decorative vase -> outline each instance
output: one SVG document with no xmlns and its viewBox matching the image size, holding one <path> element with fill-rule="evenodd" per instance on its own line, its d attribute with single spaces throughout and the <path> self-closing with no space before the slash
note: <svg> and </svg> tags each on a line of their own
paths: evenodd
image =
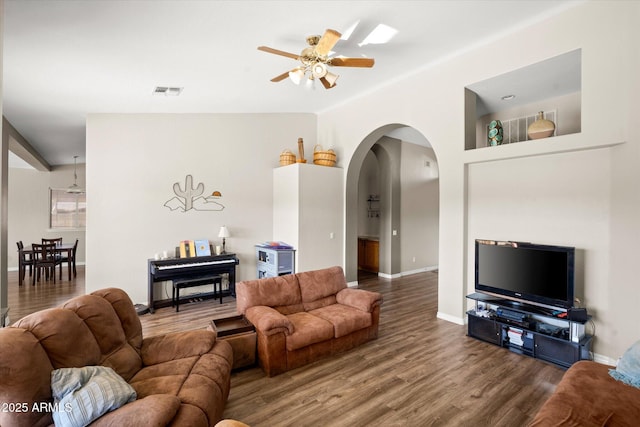
<svg viewBox="0 0 640 427">
<path fill-rule="evenodd" d="M 538 139 L 545 138 L 550 136 L 554 134 L 555 128 L 555 122 L 545 119 L 544 118 L 544 111 L 538 112 L 536 121 L 529 125 L 527 132 L 530 139 Z"/>
<path fill-rule="evenodd" d="M 503 129 L 502 124 L 500 120 L 494 120 L 489 124 L 488 137 L 488 146 L 494 146 L 501 145 L 503 141 Z"/>
</svg>

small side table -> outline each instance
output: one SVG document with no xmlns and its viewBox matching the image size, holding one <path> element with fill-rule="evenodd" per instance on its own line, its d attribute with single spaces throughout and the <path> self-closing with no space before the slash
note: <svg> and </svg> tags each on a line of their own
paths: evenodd
<svg viewBox="0 0 640 427">
<path fill-rule="evenodd" d="M 249 322 L 243 315 L 236 315 L 212 320 L 208 329 L 213 331 L 216 335 L 217 339 L 226 340 L 230 343 L 232 348 L 234 361 L 232 369 L 244 368 L 255 365 L 256 359 L 256 334 L 254 325 Z"/>
</svg>

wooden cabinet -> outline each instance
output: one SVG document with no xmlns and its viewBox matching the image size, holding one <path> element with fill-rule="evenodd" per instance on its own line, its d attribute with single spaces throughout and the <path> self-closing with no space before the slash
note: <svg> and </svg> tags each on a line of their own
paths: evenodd
<svg viewBox="0 0 640 427">
<path fill-rule="evenodd" d="M 368 238 L 358 238 L 358 268 L 361 270 L 377 273 L 379 272 L 379 242 L 380 241 Z"/>
</svg>

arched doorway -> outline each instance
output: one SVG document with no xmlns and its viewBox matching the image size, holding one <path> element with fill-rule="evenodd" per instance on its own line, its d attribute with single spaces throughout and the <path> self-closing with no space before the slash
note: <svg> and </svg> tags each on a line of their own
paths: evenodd
<svg viewBox="0 0 640 427">
<path fill-rule="evenodd" d="M 404 274 L 437 268 L 438 237 L 439 187 L 437 163 L 435 153 L 428 141 L 418 130 L 402 124 L 390 124 L 374 130 L 359 144 L 348 165 L 345 192 L 345 273 L 349 282 L 358 281 L 358 238 L 364 228 L 361 223 L 366 216 L 362 214 L 363 198 L 368 198 L 374 194 L 362 194 L 362 187 L 360 182 L 363 165 L 372 163 L 367 158 L 375 156 L 379 170 L 379 218 L 374 218 L 379 224 L 379 240 L 380 268 L 379 275 L 386 277 L 396 277 Z"/>
</svg>

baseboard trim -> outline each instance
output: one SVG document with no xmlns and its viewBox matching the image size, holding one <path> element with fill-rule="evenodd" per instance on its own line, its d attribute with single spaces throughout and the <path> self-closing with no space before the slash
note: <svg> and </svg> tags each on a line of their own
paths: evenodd
<svg viewBox="0 0 640 427">
<path fill-rule="evenodd" d="M 427 272 L 439 270 L 437 265 L 435 266 L 430 266 L 398 273 L 392 274 L 385 273 L 381 272 L 378 273 L 378 276 L 383 278 L 390 279 L 394 279 L 406 276 Z"/>
<path fill-rule="evenodd" d="M 617 360 L 611 358 L 601 354 L 593 353 L 593 361 L 599 363 L 610 366 L 617 366 Z"/>
<path fill-rule="evenodd" d="M 7 268 L 7 271 L 10 272 L 16 271 L 16 273 L 19 269 L 19 267 L 17 266 L 13 267 L 11 267 Z M 83 262 L 78 262 L 77 261 L 76 266 L 83 266 L 86 264 Z M 62 265 L 64 266 L 62 267 L 66 267 L 66 263 Z"/>
<path fill-rule="evenodd" d="M 421 273 L 427 272 L 434 271 L 438 270 L 438 266 L 427 266 L 429 267 L 425 267 L 413 270 L 406 271 L 402 273 L 401 272 L 402 276 L 406 276 Z"/>
<path fill-rule="evenodd" d="M 386 279 L 394 279 L 402 277 L 403 275 L 402 273 L 390 274 L 380 272 L 379 271 L 378 276 Z"/>
<path fill-rule="evenodd" d="M 456 316 L 454 316 L 444 313 L 438 311 L 436 317 L 443 320 L 463 326 L 464 326 L 464 318 Z"/>
</svg>

